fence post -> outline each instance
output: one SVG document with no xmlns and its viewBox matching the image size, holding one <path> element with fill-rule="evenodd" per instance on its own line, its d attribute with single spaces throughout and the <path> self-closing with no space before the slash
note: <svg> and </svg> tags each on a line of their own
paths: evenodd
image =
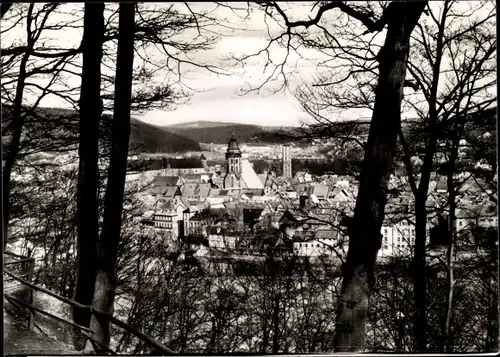
<svg viewBox="0 0 500 357">
<path fill-rule="evenodd" d="M 33 275 L 35 262 L 34 258 L 32 258 L 29 263 L 28 268 L 28 272 L 27 281 L 31 283 L 33 283 Z M 34 326 L 35 318 L 34 310 L 31 308 L 29 308 L 28 323 L 28 330 L 34 330 Z M 33 306 L 34 304 L 34 289 L 30 287 L 29 294 L 29 304 Z"/>
</svg>

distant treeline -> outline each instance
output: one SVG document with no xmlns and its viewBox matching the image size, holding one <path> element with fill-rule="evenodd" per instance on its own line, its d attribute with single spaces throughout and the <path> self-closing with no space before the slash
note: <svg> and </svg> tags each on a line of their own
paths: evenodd
<svg viewBox="0 0 500 357">
<path fill-rule="evenodd" d="M 295 173 L 299 171 L 306 171 L 314 175 L 323 175 L 329 173 L 341 175 L 347 175 L 354 174 L 360 170 L 360 161 L 355 161 L 340 157 L 332 160 L 302 159 L 292 159 L 292 172 Z M 182 159 L 164 158 L 146 160 L 142 159 L 127 162 L 129 170 L 136 171 L 158 170 L 168 168 L 198 168 L 202 166 L 201 162 L 199 158 L 184 158 Z M 282 160 L 269 160 L 257 159 L 251 161 L 255 171 L 258 175 L 267 171 L 274 171 L 277 176 L 282 176 Z M 207 160 L 208 166 L 214 166 L 218 164 L 222 166 L 226 164 L 225 160 Z"/>
<path fill-rule="evenodd" d="M 145 159 L 131 160 L 128 161 L 128 169 L 134 171 L 141 171 L 158 170 L 168 168 L 197 168 L 202 167 L 201 160 L 198 158 L 184 158 L 180 159 L 170 158 L 152 158 L 148 160 Z"/>
</svg>

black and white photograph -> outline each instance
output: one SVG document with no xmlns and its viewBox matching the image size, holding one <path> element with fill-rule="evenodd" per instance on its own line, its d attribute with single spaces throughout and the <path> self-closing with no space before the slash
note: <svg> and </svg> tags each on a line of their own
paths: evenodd
<svg viewBox="0 0 500 357">
<path fill-rule="evenodd" d="M 5 356 L 110 355 L 244 355 L 419 354 L 496 353 L 500 344 L 498 267 L 497 17 L 495 0 L 444 0 L 335 1 L 132 2 L 43 2 L 1 3 L 0 37 L 2 158 L 1 187 L 3 258 L 3 347 Z"/>
</svg>

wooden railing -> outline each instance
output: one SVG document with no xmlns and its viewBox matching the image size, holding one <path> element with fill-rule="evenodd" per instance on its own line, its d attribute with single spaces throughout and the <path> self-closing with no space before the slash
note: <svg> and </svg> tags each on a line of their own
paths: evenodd
<svg viewBox="0 0 500 357">
<path fill-rule="evenodd" d="M 4 252 L 4 254 L 20 259 L 17 261 L 7 262 L 3 264 L 7 267 L 17 264 L 29 263 L 29 272 L 21 274 L 16 274 L 4 268 L 4 274 L 8 280 L 15 281 L 29 288 L 30 294 L 29 303 L 8 294 L 4 293 L 4 297 L 10 302 L 15 305 L 21 305 L 25 307 L 29 310 L 29 327 L 33 326 L 34 322 L 34 312 L 39 313 L 74 327 L 82 334 L 91 341 L 95 348 L 96 345 L 105 351 L 112 354 L 117 354 L 115 352 L 92 337 L 93 331 L 89 328 L 80 325 L 34 306 L 33 295 L 33 291 L 44 293 L 56 299 L 74 307 L 87 310 L 99 320 L 107 320 L 112 324 L 130 333 L 153 348 L 154 355 L 171 355 L 177 353 L 142 332 L 130 326 L 112 315 L 88 305 L 81 304 L 71 299 L 61 296 L 50 290 L 34 284 L 31 282 L 34 266 L 34 259 L 17 255 L 13 253 Z"/>
<path fill-rule="evenodd" d="M 4 266 L 4 270 L 7 274 L 7 268 L 20 272 L 16 275 L 21 278 L 25 278 L 27 282 L 32 283 L 35 263 L 35 259 L 30 257 L 19 255 L 5 250 L 4 255 L 5 259 Z M 4 291 L 5 297 L 15 306 L 23 305 L 27 304 L 34 305 L 34 294 L 33 289 L 28 289 L 28 302 L 15 298 L 12 296 L 7 295 L 7 291 Z M 28 310 L 28 329 L 32 329 L 34 325 L 34 315 L 32 310 Z M 4 290 L 6 287 L 5 283 L 16 282 L 16 279 L 4 276 Z M 13 284 L 10 288 L 15 289 L 20 284 Z M 17 300 L 17 304 L 13 302 Z M 11 258 L 10 262 L 8 258 Z"/>
</svg>

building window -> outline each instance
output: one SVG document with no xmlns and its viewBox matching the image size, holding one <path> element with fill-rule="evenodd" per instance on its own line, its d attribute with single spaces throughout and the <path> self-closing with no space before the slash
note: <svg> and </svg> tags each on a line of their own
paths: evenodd
<svg viewBox="0 0 500 357">
<path fill-rule="evenodd" d="M 386 228 L 384 228 L 384 234 L 387 234 L 388 233 L 388 229 Z"/>
<path fill-rule="evenodd" d="M 386 243 L 384 246 L 384 250 L 387 250 L 388 249 L 388 245 Z"/>
<path fill-rule="evenodd" d="M 385 243 L 386 242 L 388 241 L 388 237 L 386 235 L 384 238 Z"/>
<path fill-rule="evenodd" d="M 398 243 L 399 242 L 401 241 L 401 237 L 399 235 L 397 238 Z"/>
</svg>

